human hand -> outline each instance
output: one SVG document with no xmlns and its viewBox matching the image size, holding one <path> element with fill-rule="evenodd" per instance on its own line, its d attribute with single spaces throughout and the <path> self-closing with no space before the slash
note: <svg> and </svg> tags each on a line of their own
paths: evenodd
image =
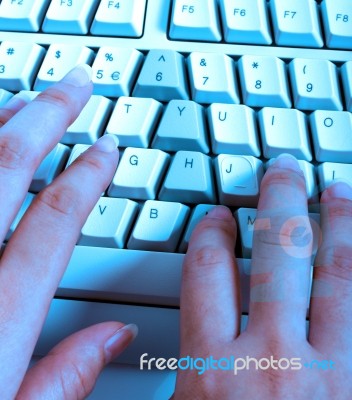
<svg viewBox="0 0 352 400">
<path fill-rule="evenodd" d="M 343 400 L 351 398 L 352 389 L 351 372 L 352 343 L 350 338 L 352 327 L 352 244 L 351 240 L 352 224 L 352 188 L 344 183 L 336 183 L 324 191 L 321 198 L 321 244 L 315 261 L 313 293 L 310 306 L 310 326 L 308 339 L 306 335 L 306 315 L 310 276 L 311 252 L 311 227 L 308 221 L 305 181 L 296 161 L 291 157 L 280 157 L 268 170 L 263 178 L 254 235 L 252 262 L 249 317 L 247 328 L 240 334 L 240 322 L 241 312 L 239 279 L 234 252 L 236 236 L 236 224 L 228 209 L 221 207 L 215 208 L 202 220 L 193 233 L 184 264 L 181 300 L 181 357 L 227 359 L 233 356 L 235 360 L 250 358 L 274 360 L 291 359 L 300 359 L 301 369 L 286 368 L 288 363 L 282 360 L 280 369 L 275 361 L 272 368 L 266 361 L 262 361 L 263 370 L 255 370 L 255 362 L 247 363 L 240 361 L 235 375 L 233 364 L 230 370 L 210 369 L 201 374 L 197 369 L 178 370 L 177 381 L 174 399 L 242 399 L 274 400 L 279 399 L 334 399 Z M 311 364 L 313 359 L 322 363 Z M 306 362 L 314 368 L 305 367 Z"/>
<path fill-rule="evenodd" d="M 84 153 L 49 186 L 37 196 L 9 241 L 0 261 L 0 377 L 1 399 L 28 399 L 59 399 L 83 398 L 89 394 L 101 369 L 127 346 L 136 333 L 136 328 L 117 322 L 107 322 L 93 326 L 76 333 L 57 345 L 50 353 L 26 373 L 29 362 L 52 298 L 68 263 L 82 226 L 97 201 L 111 180 L 118 162 L 117 144 L 112 136 L 104 136 Z M 90 68 L 80 66 L 73 70 L 59 83 L 39 95 L 27 105 L 22 97 L 16 97 L 0 110 L 0 201 L 2 212 L 0 235 L 2 242 L 25 196 L 36 168 L 44 157 L 56 144 L 69 126 L 76 118 L 91 95 Z"/>
</svg>

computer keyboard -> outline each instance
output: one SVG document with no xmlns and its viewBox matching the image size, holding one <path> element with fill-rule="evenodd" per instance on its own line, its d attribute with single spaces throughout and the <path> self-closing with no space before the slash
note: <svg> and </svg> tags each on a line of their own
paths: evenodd
<svg viewBox="0 0 352 400">
<path fill-rule="evenodd" d="M 47 185 L 86 148 L 105 133 L 118 135 L 121 148 L 121 160 L 110 186 L 100 199 L 89 217 L 59 288 L 36 352 L 40 356 L 69 332 L 105 318 L 138 323 L 141 332 L 135 343 L 121 358 L 122 362 L 137 364 L 139 355 L 147 352 L 155 357 L 178 356 L 178 309 L 182 262 L 193 227 L 216 203 L 230 206 L 238 222 L 240 237 L 237 250 L 243 290 L 243 313 L 248 313 L 248 288 L 253 229 L 260 182 L 267 167 L 274 158 L 285 151 L 297 157 L 306 178 L 312 220 L 319 224 L 318 194 L 333 181 L 342 178 L 352 183 L 352 5 L 351 0 L 251 0 L 113 0 L 2 0 L 0 6 L 0 105 L 6 103 L 13 94 L 22 91 L 31 98 L 58 80 L 78 63 L 89 63 L 93 69 L 94 93 L 79 118 L 68 129 L 61 141 L 42 163 L 31 182 L 30 191 L 8 235 L 7 240 L 36 194 Z"/>
</svg>

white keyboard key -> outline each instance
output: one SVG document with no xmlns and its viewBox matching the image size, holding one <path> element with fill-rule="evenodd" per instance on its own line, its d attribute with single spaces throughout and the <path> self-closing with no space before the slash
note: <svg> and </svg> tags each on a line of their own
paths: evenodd
<svg viewBox="0 0 352 400">
<path fill-rule="evenodd" d="M 4 89 L 0 89 L 0 107 L 1 107 L 5 106 L 8 101 L 13 97 L 13 93 L 10 92 Z"/>
<path fill-rule="evenodd" d="M 235 217 L 237 221 L 241 240 L 242 254 L 243 258 L 251 258 L 253 245 L 253 237 L 255 229 L 261 230 L 270 229 L 270 220 L 261 222 L 255 226 L 257 211 L 256 209 L 248 208 L 239 208 L 235 213 Z M 320 234 L 321 232 L 319 227 L 320 225 L 320 215 L 316 213 L 309 213 L 310 220 L 313 234 L 312 241 L 313 239 L 312 248 L 312 261 L 314 261 L 318 248 L 319 244 Z"/>
<path fill-rule="evenodd" d="M 254 110 L 244 105 L 218 104 L 214 103 L 209 106 L 207 110 L 209 128 L 212 145 L 212 150 L 214 154 L 228 153 L 231 154 L 260 156 L 260 149 L 258 139 L 255 116 Z"/>
<path fill-rule="evenodd" d="M 337 68 L 332 62 L 324 60 L 306 59 L 296 58 L 290 62 L 289 66 L 294 104 L 295 108 L 306 110 L 328 109 L 340 111 L 343 109 L 339 90 L 337 74 Z"/>
<path fill-rule="evenodd" d="M 85 151 L 90 147 L 90 145 L 78 144 L 76 144 L 72 149 L 70 156 L 68 160 L 65 168 L 66 168 L 70 165 Z"/>
<path fill-rule="evenodd" d="M 93 57 L 93 51 L 86 47 L 76 45 L 60 44 L 51 44 L 39 71 L 37 77 L 34 87 L 35 90 L 42 91 L 52 84 L 62 79 L 71 69 L 80 64 L 90 64 Z"/>
<path fill-rule="evenodd" d="M 312 205 L 318 203 L 318 187 L 315 174 L 315 168 L 313 164 L 304 160 L 297 160 L 299 164 L 300 168 L 304 175 L 306 184 L 307 197 L 308 197 L 310 205 Z M 275 159 L 270 159 L 266 164 L 266 168 L 268 168 L 271 164 L 275 162 Z"/>
<path fill-rule="evenodd" d="M 93 21 L 91 29 L 91 33 L 94 35 L 102 35 L 118 37 L 119 36 L 126 37 L 138 37 L 142 36 L 144 19 L 146 6 L 146 0 L 123 0 L 117 1 L 105 0 L 101 0 L 100 4 Z"/>
<path fill-rule="evenodd" d="M 94 85 L 93 93 L 109 97 L 129 96 L 134 82 L 143 59 L 143 54 L 134 49 L 128 48 L 121 48 L 108 46 L 104 46 L 99 49 L 92 66 L 92 81 Z"/>
<path fill-rule="evenodd" d="M 187 250 L 189 241 L 193 231 L 198 223 L 207 215 L 209 211 L 215 207 L 215 205 L 205 204 L 198 204 L 193 210 L 191 216 L 190 216 L 188 225 L 182 239 L 179 249 L 180 252 L 185 253 Z"/>
<path fill-rule="evenodd" d="M 265 45 L 272 43 L 268 18 L 267 5 L 265 0 L 256 0 L 249 2 L 246 0 L 220 0 L 219 4 L 222 18 L 225 42 L 236 43 L 263 44 Z"/>
<path fill-rule="evenodd" d="M 240 103 L 236 79 L 235 66 L 234 60 L 226 55 L 219 54 L 192 52 L 187 60 L 188 65 L 192 98 L 195 102 L 208 104 L 216 102 L 223 103 Z"/>
<path fill-rule="evenodd" d="M 313 112 L 310 116 L 311 129 L 315 152 L 315 157 L 317 161 L 322 162 L 326 161 L 348 163 L 352 163 L 352 114 L 348 112 L 332 111 L 323 111 L 320 110 Z"/>
<path fill-rule="evenodd" d="M 295 0 L 293 3 L 292 0 L 270 0 L 271 11 L 275 40 L 278 45 L 305 47 L 317 47 L 319 48 L 323 46 L 323 42 L 319 20 L 318 11 L 318 6 L 315 0 Z"/>
<path fill-rule="evenodd" d="M 93 17 L 93 14 L 98 4 L 98 0 L 87 0 L 83 1 L 71 0 L 52 0 L 46 14 L 42 28 L 44 32 L 53 33 L 80 34 L 87 34 L 90 25 Z"/>
<path fill-rule="evenodd" d="M 13 220 L 8 232 L 5 238 L 5 240 L 9 240 L 11 236 L 14 232 L 18 225 L 21 219 L 31 204 L 35 197 L 35 195 L 31 193 L 27 193 L 23 202 L 14 220 Z"/>
<path fill-rule="evenodd" d="M 210 157 L 198 152 L 182 151 L 178 151 L 175 155 L 172 161 L 163 184 L 160 190 L 158 198 L 165 201 L 177 201 L 187 203 L 216 203 L 215 189 L 212 171 L 212 163 Z"/>
<path fill-rule="evenodd" d="M 64 168 L 66 164 L 69 157 L 70 152 L 70 148 L 60 143 L 58 143 L 55 147 L 43 160 L 40 164 L 35 173 L 32 180 L 29 190 L 32 192 L 38 192 L 50 184 L 61 172 Z"/>
<path fill-rule="evenodd" d="M 0 29 L 3 31 L 14 31 L 37 32 L 39 29 L 45 12 L 50 1 L 51 0 L 2 0 L 0 7 Z"/>
<path fill-rule="evenodd" d="M 113 106 L 112 105 L 112 101 L 102 96 L 92 95 L 78 117 L 68 128 L 60 141 L 66 144 L 92 144 L 102 135 Z"/>
<path fill-rule="evenodd" d="M 320 185 L 320 189 L 321 191 L 325 189 L 337 180 L 342 180 L 347 181 L 352 186 L 352 164 L 351 164 L 325 162 L 317 166 L 318 177 Z"/>
<path fill-rule="evenodd" d="M 103 247 L 122 248 L 124 247 L 130 230 L 138 209 L 138 205 L 137 203 L 127 199 L 116 199 L 104 197 L 101 197 L 93 209 L 81 231 L 81 236 L 78 243 L 80 245 L 94 246 Z"/>
<path fill-rule="evenodd" d="M 341 68 L 341 72 L 343 85 L 346 104 L 346 110 L 352 112 L 352 61 L 347 61 Z"/>
<path fill-rule="evenodd" d="M 118 167 L 110 186 L 108 190 L 108 195 L 112 197 L 123 197 L 142 200 L 155 199 L 170 156 L 163 151 L 151 149 L 131 148 L 126 148 L 119 163 Z"/>
<path fill-rule="evenodd" d="M 174 0 L 171 18 L 169 35 L 173 39 L 195 40 L 204 41 L 210 41 L 219 42 L 221 39 L 221 31 L 217 8 L 216 0 L 193 0 L 187 3 L 183 0 Z"/>
<path fill-rule="evenodd" d="M 327 47 L 332 48 L 338 48 L 352 50 L 352 9 L 350 0 L 323 0 L 321 4 L 321 8 Z"/>
<path fill-rule="evenodd" d="M 286 73 L 286 66 L 284 62 L 278 58 L 267 56 L 256 56 L 246 55 L 241 57 L 238 63 L 239 73 L 241 83 L 243 100 L 246 105 L 257 107 L 271 106 L 274 107 L 291 107 L 291 102 L 289 94 L 288 83 Z"/>
<path fill-rule="evenodd" d="M 146 58 L 139 76 L 134 89 L 133 94 L 134 97 L 150 97 L 160 101 L 169 101 L 173 99 L 189 99 L 189 96 L 186 83 L 184 58 L 181 54 L 172 50 L 150 50 Z"/>
<path fill-rule="evenodd" d="M 152 250 L 168 252 L 175 252 L 189 212 L 189 207 L 179 203 L 168 202 L 148 200 L 145 203 L 136 223 L 127 245 L 129 249 Z"/>
<path fill-rule="evenodd" d="M 312 160 L 311 150 L 308 139 L 308 130 L 306 117 L 304 113 L 298 110 L 292 109 L 286 109 L 265 107 L 258 112 L 258 116 L 261 135 L 262 140 L 263 154 L 265 158 L 271 158 L 279 156 L 282 153 L 289 153 L 299 159 L 310 161 Z"/>
<path fill-rule="evenodd" d="M 153 134 L 162 111 L 162 104 L 155 100 L 150 98 L 119 97 L 116 104 L 106 129 L 106 134 L 114 134 L 118 136 L 120 145 L 122 147 L 138 147 L 147 148 Z"/>
<path fill-rule="evenodd" d="M 263 175 L 263 166 L 260 160 L 251 156 L 242 156 L 223 154 L 219 154 L 215 160 L 215 171 L 218 187 L 220 203 L 229 206 L 256 206 L 258 202 L 260 185 Z"/>
<path fill-rule="evenodd" d="M 35 75 L 44 56 L 45 51 L 44 48 L 36 44 L 21 42 L 3 41 L 0 46 L 0 88 L 12 91 L 29 90 L 31 89 Z"/>
<path fill-rule="evenodd" d="M 192 101 L 182 100 L 171 100 L 168 104 L 165 110 L 158 128 L 152 143 L 152 147 L 167 151 L 189 150 L 199 151 L 205 153 L 209 153 L 209 147 L 207 142 L 206 127 L 204 115 L 204 110 L 202 106 Z"/>
</svg>

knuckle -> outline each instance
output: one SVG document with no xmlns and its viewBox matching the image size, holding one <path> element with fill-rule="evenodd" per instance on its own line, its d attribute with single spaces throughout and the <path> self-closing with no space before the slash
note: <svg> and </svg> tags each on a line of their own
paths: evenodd
<svg viewBox="0 0 352 400">
<path fill-rule="evenodd" d="M 51 87 L 42 92 L 38 94 L 34 101 L 43 102 L 53 105 L 67 112 L 67 110 L 71 111 L 74 106 L 72 102 L 71 97 L 69 93 L 60 89 L 56 87 Z"/>
<path fill-rule="evenodd" d="M 13 110 L 8 109 L 4 108 L 3 108 L 1 109 L 0 110 L 0 127 L 4 125 L 14 116 L 16 112 Z"/>
<path fill-rule="evenodd" d="M 78 200 L 72 187 L 66 186 L 56 187 L 50 186 L 40 192 L 36 199 L 36 201 L 48 208 L 53 212 L 61 214 L 61 216 L 71 216 L 78 212 L 79 208 Z"/>
<path fill-rule="evenodd" d="M 84 153 L 77 158 L 73 163 L 73 164 L 81 166 L 90 170 L 90 172 L 94 171 L 95 172 L 101 173 L 101 172 L 104 168 L 104 161 L 101 157 L 94 155 L 90 152 L 86 153 Z"/>
<path fill-rule="evenodd" d="M 329 208 L 329 216 L 334 218 L 335 217 L 343 217 L 352 218 L 352 201 L 347 199 L 339 198 L 340 199 L 335 199 L 330 203 Z"/>
<path fill-rule="evenodd" d="M 320 273 L 324 273 L 341 280 L 352 281 L 352 247 L 347 245 L 328 245 L 322 250 L 322 254 L 318 254 L 318 260 L 317 264 L 322 267 L 319 270 Z M 322 259 L 325 262 L 321 262 Z"/>
<path fill-rule="evenodd" d="M 303 173 L 291 170 L 287 171 L 288 170 L 282 170 L 278 168 L 272 167 L 267 171 L 262 180 L 261 185 L 281 185 L 290 186 L 290 187 L 294 184 L 303 190 L 307 190 L 306 189 L 305 179 Z"/>
<path fill-rule="evenodd" d="M 27 168 L 34 165 L 35 160 L 34 157 L 34 152 L 30 151 L 28 147 L 20 140 L 6 136 L 0 138 L 0 167 L 8 169 L 20 169 L 23 167 Z"/>
</svg>

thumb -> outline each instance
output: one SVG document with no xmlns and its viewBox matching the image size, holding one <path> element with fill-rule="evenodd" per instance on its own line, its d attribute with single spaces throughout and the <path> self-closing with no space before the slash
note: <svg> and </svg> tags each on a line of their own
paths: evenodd
<svg viewBox="0 0 352 400">
<path fill-rule="evenodd" d="M 97 379 L 104 366 L 111 361 L 125 349 L 134 339 L 138 331 L 137 326 L 133 324 L 125 325 L 118 322 L 105 322 L 87 328 L 71 335 L 54 347 L 49 353 L 27 372 L 17 395 L 16 399 L 36 400 L 43 399 L 47 400 L 60 398 L 71 399 L 84 399 L 90 394 L 94 387 Z"/>
</svg>

